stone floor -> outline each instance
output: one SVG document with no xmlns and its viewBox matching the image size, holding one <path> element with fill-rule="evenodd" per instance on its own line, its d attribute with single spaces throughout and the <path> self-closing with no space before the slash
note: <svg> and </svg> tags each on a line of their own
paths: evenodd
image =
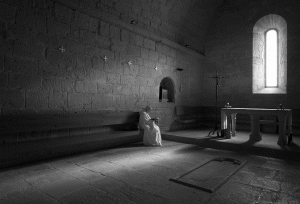
<svg viewBox="0 0 300 204">
<path fill-rule="evenodd" d="M 135 144 L 77 155 L 16 167 L 0 170 L 0 204 L 20 203 L 28 203 L 116 203 L 223 203 L 248 203 L 300 203 L 300 160 L 284 160 L 268 157 L 256 156 L 235 151 L 219 150 L 211 148 L 205 148 L 198 145 L 181 143 L 172 141 L 163 140 L 163 147 L 146 147 L 141 144 Z M 219 189 L 214 193 L 209 193 L 173 182 L 169 180 L 182 174 L 216 157 L 228 157 L 247 161 L 246 165 L 236 173 Z"/>
</svg>

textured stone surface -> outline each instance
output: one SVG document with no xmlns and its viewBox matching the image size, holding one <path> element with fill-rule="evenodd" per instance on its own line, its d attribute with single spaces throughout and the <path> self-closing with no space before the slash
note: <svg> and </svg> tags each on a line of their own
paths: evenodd
<svg viewBox="0 0 300 204">
<path fill-rule="evenodd" d="M 163 147 L 146 147 L 139 143 L 111 149 L 102 150 L 84 154 L 27 165 L 11 169 L 6 169 L 0 172 L 0 203 L 7 203 L 82 203 L 95 203 L 99 202 L 112 203 L 207 203 L 211 204 L 220 203 L 295 203 L 299 203 L 299 182 L 296 178 L 300 176 L 298 169 L 300 164 L 296 161 L 290 162 L 272 158 L 243 155 L 232 152 L 202 148 L 198 146 L 167 141 L 163 141 Z M 213 194 L 172 182 L 169 179 L 182 174 L 216 157 L 225 157 L 240 159 L 247 159 L 247 164 L 233 176 L 218 190 Z M 257 185 L 258 180 L 270 183 L 277 182 L 282 187 L 275 189 L 272 184 L 272 190 L 266 185 Z"/>
</svg>

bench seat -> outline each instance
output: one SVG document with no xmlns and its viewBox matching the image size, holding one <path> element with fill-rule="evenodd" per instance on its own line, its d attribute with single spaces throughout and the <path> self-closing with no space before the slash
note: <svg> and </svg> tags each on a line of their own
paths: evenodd
<svg viewBox="0 0 300 204">
<path fill-rule="evenodd" d="M 0 138 L 2 142 L 0 144 L 0 168 L 8 167 L 25 163 L 64 156 L 116 146 L 120 145 L 133 143 L 142 141 L 142 137 L 137 128 L 138 124 L 139 112 L 125 111 L 123 112 L 110 112 L 90 113 L 51 115 L 44 114 L 38 115 L 34 115 L 0 116 Z"/>
</svg>

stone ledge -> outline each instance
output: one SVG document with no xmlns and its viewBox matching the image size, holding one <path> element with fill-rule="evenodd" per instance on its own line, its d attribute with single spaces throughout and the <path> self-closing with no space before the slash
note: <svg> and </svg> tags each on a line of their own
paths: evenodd
<svg viewBox="0 0 300 204">
<path fill-rule="evenodd" d="M 0 169 L 13 166 L 20 165 L 31 162 L 35 162 L 43 160 L 76 154 L 91 151 L 95 151 L 101 149 L 118 146 L 121 145 L 134 143 L 142 141 L 142 137 L 138 131 L 117 131 L 112 134 L 107 132 L 91 134 L 85 134 L 76 136 L 68 137 L 63 137 L 52 139 L 46 139 L 37 141 L 25 142 L 16 144 L 12 144 L 1 146 L 0 155 Z"/>
</svg>

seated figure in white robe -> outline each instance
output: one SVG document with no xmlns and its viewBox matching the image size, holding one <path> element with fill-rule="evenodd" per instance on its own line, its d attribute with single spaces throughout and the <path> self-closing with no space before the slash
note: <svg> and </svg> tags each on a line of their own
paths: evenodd
<svg viewBox="0 0 300 204">
<path fill-rule="evenodd" d="M 160 130 L 159 125 L 158 127 L 155 123 L 155 119 L 151 119 L 150 115 L 147 113 L 151 111 L 151 107 L 149 106 L 148 105 L 145 109 L 140 112 L 139 123 L 139 128 L 143 130 L 143 144 L 147 146 L 162 146 L 162 142 Z"/>
</svg>

